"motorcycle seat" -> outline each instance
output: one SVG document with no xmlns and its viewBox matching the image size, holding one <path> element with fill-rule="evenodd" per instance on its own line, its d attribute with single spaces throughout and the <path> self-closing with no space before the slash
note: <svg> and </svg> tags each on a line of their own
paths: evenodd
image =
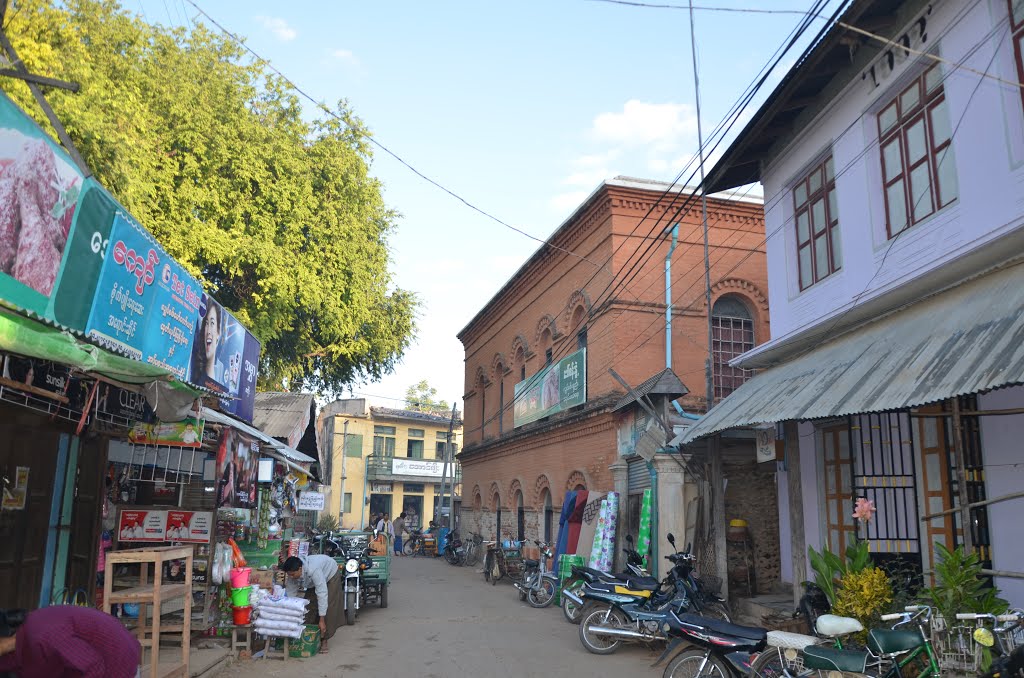
<svg viewBox="0 0 1024 678">
<path fill-rule="evenodd" d="M 539 567 L 539 560 L 529 559 L 524 559 L 524 563 L 526 567 Z"/>
<path fill-rule="evenodd" d="M 659 581 L 653 577 L 641 577 L 631 575 L 624 577 L 623 581 L 627 584 L 628 588 L 641 591 L 653 591 L 657 589 L 659 585 Z"/>
<path fill-rule="evenodd" d="M 857 673 L 861 674 L 865 673 L 869 653 L 855 650 L 843 650 L 825 646 L 815 645 L 803 649 L 804 668 L 809 669 Z"/>
<path fill-rule="evenodd" d="M 706 628 L 715 633 L 744 639 L 752 645 L 764 644 L 767 640 L 767 630 L 763 628 L 738 625 L 725 621 L 692 614 L 678 615 L 682 622 Z"/>
</svg>

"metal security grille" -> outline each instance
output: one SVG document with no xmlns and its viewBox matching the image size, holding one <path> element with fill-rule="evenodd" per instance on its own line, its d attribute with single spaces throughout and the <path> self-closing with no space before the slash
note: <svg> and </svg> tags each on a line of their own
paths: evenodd
<svg viewBox="0 0 1024 678">
<path fill-rule="evenodd" d="M 753 322 L 745 308 L 737 301 L 722 308 L 723 302 L 730 301 L 727 297 L 716 302 L 712 316 L 712 349 L 714 394 L 717 402 L 726 397 L 753 375 L 753 370 L 730 367 L 728 363 L 734 358 L 754 348 L 754 335 Z"/>
<path fill-rule="evenodd" d="M 963 416 L 961 422 L 962 437 L 968 504 L 987 500 L 979 418 L 975 416 Z M 983 566 L 988 569 L 992 569 L 991 539 L 987 507 L 982 506 L 970 509 L 972 543 L 982 559 Z M 955 460 L 951 459 L 949 464 L 953 506 L 960 506 L 958 485 L 955 471 L 956 465 Z M 960 397 L 960 407 L 962 411 L 975 411 L 979 409 L 976 394 Z M 958 511 L 954 516 L 957 533 L 957 545 L 963 544 L 962 514 Z M 947 435 L 952 436 L 952 420 L 947 417 Z"/>
<path fill-rule="evenodd" d="M 634 456 L 627 459 L 628 475 L 628 490 L 630 493 L 643 491 L 641 490 L 651 487 L 651 477 L 647 462 L 642 458 L 638 456 Z"/>
<path fill-rule="evenodd" d="M 908 412 L 885 412 L 849 417 L 849 443 L 854 465 L 853 497 L 864 497 L 874 502 L 877 512 L 872 520 L 856 527 L 861 538 L 869 542 L 871 552 L 879 554 L 918 554 L 911 559 L 918 560 L 920 551 L 919 516 L 916 482 L 916 463 L 912 424 Z M 847 509 L 851 514 L 854 508 L 851 504 Z"/>
</svg>

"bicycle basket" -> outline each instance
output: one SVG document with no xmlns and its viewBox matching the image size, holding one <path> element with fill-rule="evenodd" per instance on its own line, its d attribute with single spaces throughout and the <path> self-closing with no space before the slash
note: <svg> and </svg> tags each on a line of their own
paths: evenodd
<svg viewBox="0 0 1024 678">
<path fill-rule="evenodd" d="M 931 621 L 931 634 L 933 647 L 943 675 L 947 673 L 967 673 L 976 674 L 980 669 L 982 661 L 982 654 L 980 646 L 973 639 L 973 633 L 976 627 L 967 625 L 947 626 L 946 622 L 940 615 L 934 615 Z"/>
</svg>

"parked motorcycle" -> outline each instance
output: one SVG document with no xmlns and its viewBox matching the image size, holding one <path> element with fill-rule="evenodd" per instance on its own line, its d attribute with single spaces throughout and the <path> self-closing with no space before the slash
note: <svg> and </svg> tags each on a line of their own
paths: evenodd
<svg viewBox="0 0 1024 678">
<path fill-rule="evenodd" d="M 624 584 L 627 577 L 644 578 L 651 578 L 649 573 L 644 566 L 644 558 L 633 547 L 633 539 L 631 535 L 627 535 L 626 540 L 629 545 L 623 549 L 627 559 L 626 570 L 622 572 L 612 574 L 584 566 L 572 566 L 571 575 L 562 585 L 560 592 L 561 607 L 566 620 L 574 625 L 579 623 L 583 607 L 581 593 L 586 584 L 597 582 L 617 582 Z"/>
<path fill-rule="evenodd" d="M 680 614 L 687 611 L 710 616 L 714 613 L 728 615 L 723 601 L 718 597 L 713 598 L 714 607 L 707 600 L 701 601 L 703 594 L 696 589 L 692 576 L 695 559 L 688 545 L 685 551 L 666 556 L 673 566 L 662 582 L 627 577 L 624 583 L 610 583 L 598 582 L 585 585 L 580 601 L 587 601 L 581 616 L 579 635 L 582 643 L 587 650 L 596 654 L 609 654 L 615 652 L 623 641 L 651 643 L 667 639 L 662 627 L 665 618 L 671 611 Z M 676 548 L 674 536 L 670 533 L 667 540 Z"/>
<path fill-rule="evenodd" d="M 515 582 L 514 586 L 520 591 L 520 600 L 526 600 L 533 608 L 541 608 L 548 607 L 554 601 L 558 586 L 557 577 L 547 569 L 547 560 L 553 556 L 549 543 L 533 540 L 540 550 L 539 560 L 524 559 L 524 570 L 522 582 Z"/>
<path fill-rule="evenodd" d="M 363 602 L 363 572 L 373 567 L 373 562 L 369 555 L 369 546 L 356 543 L 354 539 L 344 540 L 344 549 L 342 555 L 345 559 L 344 564 L 344 605 L 346 625 L 354 625 L 356 614 Z M 378 535 L 376 528 L 373 533 L 375 540 Z"/>
<path fill-rule="evenodd" d="M 462 542 L 456 530 L 452 530 L 447 536 L 442 549 L 443 556 L 448 563 L 452 565 L 461 565 L 465 558 L 465 549 Z"/>
<path fill-rule="evenodd" d="M 672 657 L 662 674 L 662 678 L 689 678 L 693 676 L 712 678 L 738 678 L 746 676 L 751 667 L 751 658 L 766 647 L 768 632 L 762 628 L 737 625 L 726 621 L 711 619 L 693 614 L 679 614 L 669 611 L 662 624 L 662 631 L 672 640 L 654 665 L 661 664 L 667 657 Z"/>
</svg>

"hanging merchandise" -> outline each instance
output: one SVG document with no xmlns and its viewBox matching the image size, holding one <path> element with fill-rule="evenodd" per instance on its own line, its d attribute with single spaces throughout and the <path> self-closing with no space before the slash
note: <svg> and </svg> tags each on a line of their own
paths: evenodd
<svg viewBox="0 0 1024 678">
<path fill-rule="evenodd" d="M 651 529 L 652 505 L 651 489 L 648 488 L 643 491 L 640 514 L 640 518 L 637 550 L 647 561 L 651 546 Z"/>
<path fill-rule="evenodd" d="M 590 560 L 590 567 L 605 572 L 611 571 L 615 545 L 615 532 L 617 520 L 618 504 L 618 495 L 612 491 L 602 502 Z"/>
</svg>

